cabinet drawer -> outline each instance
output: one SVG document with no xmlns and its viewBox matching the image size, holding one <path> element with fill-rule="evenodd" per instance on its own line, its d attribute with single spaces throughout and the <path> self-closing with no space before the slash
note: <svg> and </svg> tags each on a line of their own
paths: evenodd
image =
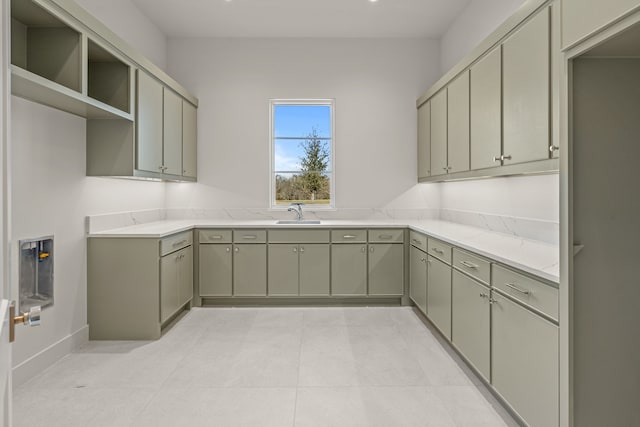
<svg viewBox="0 0 640 427">
<path fill-rule="evenodd" d="M 420 233 L 414 231 L 410 231 L 410 244 L 424 251 L 427 251 L 427 236 L 424 235 Z"/>
<path fill-rule="evenodd" d="M 342 229 L 338 230 L 331 230 L 331 241 L 335 243 L 352 243 L 354 242 L 363 243 L 367 241 L 367 230 L 359 229 Z"/>
<path fill-rule="evenodd" d="M 269 231 L 269 243 L 329 243 L 330 238 L 330 234 L 329 230 L 315 229 L 317 230 L 303 230 L 295 229 L 297 230 L 285 229 L 274 229 Z"/>
<path fill-rule="evenodd" d="M 233 239 L 234 243 L 266 243 L 266 230 L 234 230 L 233 235 Z"/>
<path fill-rule="evenodd" d="M 186 232 L 180 233 L 161 239 L 160 244 L 160 257 L 170 253 L 191 245 L 193 241 L 193 234 L 190 230 Z"/>
<path fill-rule="evenodd" d="M 232 243 L 232 230 L 227 230 L 213 229 L 211 230 L 199 230 L 199 243 Z"/>
<path fill-rule="evenodd" d="M 490 261 L 454 247 L 453 252 L 453 266 L 457 269 L 479 280 L 488 284 L 490 283 L 490 273 L 491 265 Z"/>
<path fill-rule="evenodd" d="M 438 240 L 430 238 L 428 238 L 428 253 L 433 256 L 440 259 L 448 264 L 451 264 L 452 256 L 452 246 Z"/>
<path fill-rule="evenodd" d="M 405 242 L 404 241 L 404 229 L 369 229 L 368 232 L 368 238 L 369 242 L 401 243 Z"/>
<path fill-rule="evenodd" d="M 557 320 L 558 318 L 558 289 L 554 287 L 510 270 L 498 265 L 493 264 L 493 271 L 492 286 L 506 294 L 543 313 Z"/>
</svg>

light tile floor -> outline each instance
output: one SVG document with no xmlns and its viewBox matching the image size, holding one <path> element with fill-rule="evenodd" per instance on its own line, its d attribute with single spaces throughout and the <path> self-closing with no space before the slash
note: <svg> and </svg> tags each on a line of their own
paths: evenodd
<svg viewBox="0 0 640 427">
<path fill-rule="evenodd" d="M 450 349 L 443 346 L 439 337 L 408 307 L 384 308 L 194 308 L 159 340 L 154 342 L 89 342 L 14 392 L 14 426 L 115 426 L 279 426 L 437 426 L 517 426 L 514 421 Z"/>
</svg>

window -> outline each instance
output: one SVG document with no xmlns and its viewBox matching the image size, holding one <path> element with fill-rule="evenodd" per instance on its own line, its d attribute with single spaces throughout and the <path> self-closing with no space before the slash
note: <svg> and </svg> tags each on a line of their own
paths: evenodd
<svg viewBox="0 0 640 427">
<path fill-rule="evenodd" d="M 333 148 L 334 144 L 334 100 L 271 100 L 270 106 L 271 118 L 271 200 L 272 208 L 285 207 L 292 203 L 302 203 L 319 207 L 330 208 L 334 206 Z"/>
</svg>

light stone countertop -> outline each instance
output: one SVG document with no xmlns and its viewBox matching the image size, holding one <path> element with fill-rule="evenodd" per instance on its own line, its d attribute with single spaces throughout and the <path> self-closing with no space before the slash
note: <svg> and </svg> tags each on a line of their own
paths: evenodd
<svg viewBox="0 0 640 427">
<path fill-rule="evenodd" d="M 180 232 L 198 228 L 366 228 L 370 227 L 389 228 L 409 228 L 444 241 L 460 248 L 465 249 L 512 267 L 516 268 L 557 284 L 559 283 L 559 246 L 479 228 L 440 220 L 322 220 L 320 224 L 308 224 L 300 225 L 292 224 L 280 225 L 274 220 L 213 220 L 191 219 L 189 220 L 165 220 L 91 233 L 87 237 L 94 238 L 162 238 Z"/>
</svg>

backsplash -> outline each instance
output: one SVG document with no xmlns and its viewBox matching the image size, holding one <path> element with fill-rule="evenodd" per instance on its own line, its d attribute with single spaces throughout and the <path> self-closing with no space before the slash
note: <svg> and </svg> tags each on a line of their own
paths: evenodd
<svg viewBox="0 0 640 427">
<path fill-rule="evenodd" d="M 449 209 L 352 209 L 318 210 L 304 209 L 305 219 L 332 220 L 439 220 L 462 224 L 532 240 L 558 245 L 559 241 L 559 223 L 551 221 Z M 283 210 L 231 208 L 224 209 L 170 208 L 172 209 L 157 209 L 90 216 L 86 217 L 86 229 L 88 233 L 164 220 L 196 220 L 200 219 L 223 220 L 277 220 L 293 218 L 293 214 Z"/>
</svg>

